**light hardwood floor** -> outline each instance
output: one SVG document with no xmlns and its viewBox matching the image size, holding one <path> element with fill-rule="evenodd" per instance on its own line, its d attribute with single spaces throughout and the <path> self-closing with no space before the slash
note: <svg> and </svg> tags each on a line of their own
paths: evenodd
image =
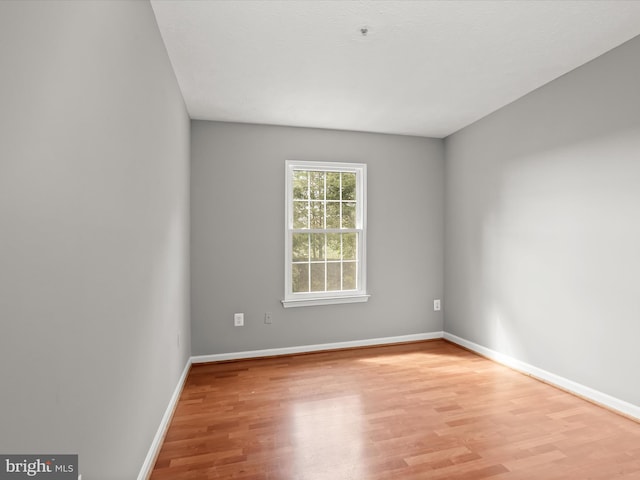
<svg viewBox="0 0 640 480">
<path fill-rule="evenodd" d="M 640 479 L 640 424 L 502 366 L 442 340 L 417 343 L 193 366 L 150 479 L 181 479 L 358 480 L 379 479 L 483 479 L 582 480 Z"/>
</svg>

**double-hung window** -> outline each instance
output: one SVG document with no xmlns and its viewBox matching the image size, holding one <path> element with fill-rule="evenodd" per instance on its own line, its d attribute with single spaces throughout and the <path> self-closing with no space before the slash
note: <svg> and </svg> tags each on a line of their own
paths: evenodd
<svg viewBox="0 0 640 480">
<path fill-rule="evenodd" d="M 360 302 L 367 301 L 366 283 L 366 165 L 347 163 L 286 161 L 286 227 L 285 250 L 285 297 L 282 304 L 286 307 L 305 306 L 338 303 Z"/>
</svg>

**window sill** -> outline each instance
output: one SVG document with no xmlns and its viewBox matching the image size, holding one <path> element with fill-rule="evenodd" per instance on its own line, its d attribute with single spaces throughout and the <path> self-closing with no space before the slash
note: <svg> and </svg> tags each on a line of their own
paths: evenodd
<svg viewBox="0 0 640 480">
<path fill-rule="evenodd" d="M 281 302 L 284 308 L 301 307 L 310 306 L 329 305 L 333 304 L 356 303 L 367 302 L 370 296 L 367 294 L 358 294 L 360 295 L 329 297 L 282 300 Z"/>
</svg>

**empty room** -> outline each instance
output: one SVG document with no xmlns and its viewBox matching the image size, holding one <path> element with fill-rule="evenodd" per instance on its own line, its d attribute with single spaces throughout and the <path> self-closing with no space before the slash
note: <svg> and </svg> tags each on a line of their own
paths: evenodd
<svg viewBox="0 0 640 480">
<path fill-rule="evenodd" d="M 255 0 L 3 0 L 0 11 L 0 477 L 88 480 L 348 480 L 419 479 L 640 480 L 640 1 L 610 0 L 259 1 Z"/>
</svg>

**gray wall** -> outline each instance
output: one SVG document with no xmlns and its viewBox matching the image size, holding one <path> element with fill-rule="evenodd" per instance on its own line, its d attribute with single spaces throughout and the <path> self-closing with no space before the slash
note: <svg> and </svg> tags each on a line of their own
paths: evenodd
<svg viewBox="0 0 640 480">
<path fill-rule="evenodd" d="M 438 331 L 442 329 L 441 312 L 433 312 L 432 299 L 441 297 L 443 289 L 443 142 L 435 139 L 336 131 L 194 121 L 192 125 L 192 237 L 192 332 L 193 354 L 198 355 L 365 339 Z M 284 309 L 280 302 L 284 292 L 284 180 L 286 159 L 317 161 L 363 162 L 368 165 L 368 287 L 372 296 L 368 303 L 306 307 Z M 233 312 L 245 312 L 245 327 L 233 327 Z M 273 325 L 265 325 L 262 318 L 267 311 L 273 312 Z"/>
<path fill-rule="evenodd" d="M 188 297 L 188 194 L 189 120 L 149 2 L 4 2 L 0 2 L 0 106 L 0 453 L 79 453 L 83 479 L 135 479 L 190 352 Z"/>
<path fill-rule="evenodd" d="M 635 39 L 545 86 L 446 139 L 446 209 L 445 330 L 449 332 L 640 406 L 638 381 L 640 321 L 640 38 Z"/>
</svg>

